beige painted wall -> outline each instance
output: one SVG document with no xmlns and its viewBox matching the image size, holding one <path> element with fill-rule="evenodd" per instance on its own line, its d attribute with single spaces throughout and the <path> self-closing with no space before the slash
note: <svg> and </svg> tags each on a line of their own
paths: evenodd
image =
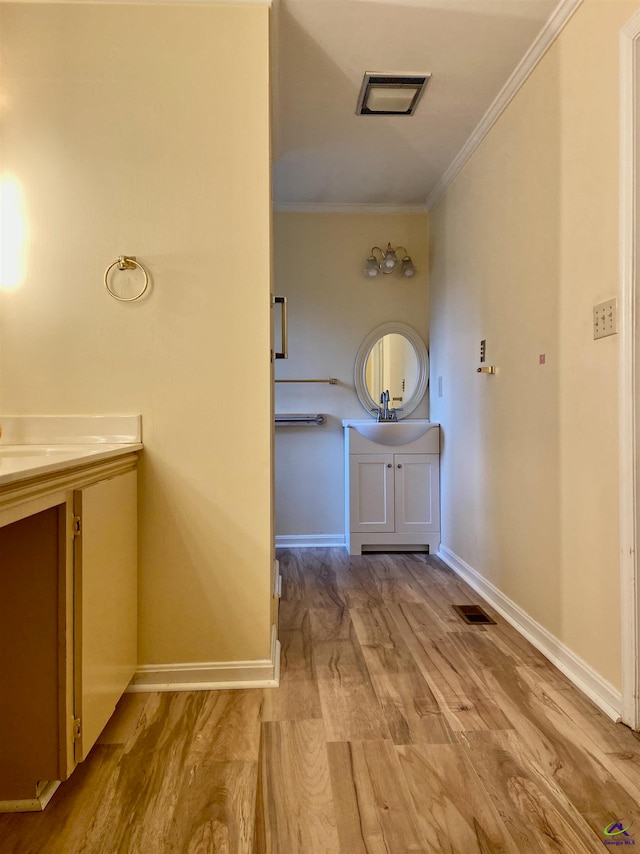
<svg viewBox="0 0 640 854">
<path fill-rule="evenodd" d="M 274 290 L 289 300 L 289 360 L 276 362 L 276 378 L 337 378 L 340 385 L 276 385 L 276 412 L 320 412 L 328 416 L 325 426 L 276 429 L 276 533 L 281 536 L 323 536 L 337 543 L 344 535 L 344 479 L 342 418 L 367 417 L 356 396 L 353 378 L 355 357 L 360 344 L 375 326 L 391 320 L 403 321 L 414 327 L 428 345 L 428 305 L 427 214 L 278 213 L 274 217 Z M 408 279 L 396 274 L 367 279 L 361 271 L 373 245 L 386 245 L 404 245 L 415 262 L 418 274 Z M 428 417 L 428 405 L 426 399 L 411 417 Z"/>
<path fill-rule="evenodd" d="M 0 410 L 7 414 L 142 413 L 145 446 L 140 479 L 140 664 L 263 659 L 269 656 L 271 533 L 270 492 L 271 440 L 269 338 L 269 228 L 268 8 L 248 5 L 20 5 L 2 4 L 3 166 L 18 179 L 24 197 L 30 238 L 22 284 L 2 294 Z M 151 272 L 152 286 L 149 296 L 132 304 L 117 303 L 104 291 L 103 271 L 120 254 L 136 254 Z"/>
<path fill-rule="evenodd" d="M 593 341 L 592 305 L 617 295 L 618 161 L 618 32 L 639 6 L 637 2 L 586 0 L 431 214 L 431 324 L 432 388 L 442 376 L 443 398 L 432 396 L 432 417 L 443 424 L 442 489 L 442 543 L 488 579 L 612 684 L 620 686 L 617 385 L 618 338 Z M 497 376 L 477 376 L 480 339 L 487 339 L 487 362 L 497 366 Z"/>
</svg>

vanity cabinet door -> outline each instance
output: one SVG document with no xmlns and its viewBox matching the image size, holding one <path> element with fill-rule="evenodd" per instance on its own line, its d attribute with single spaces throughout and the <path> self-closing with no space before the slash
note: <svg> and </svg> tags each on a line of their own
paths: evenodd
<svg viewBox="0 0 640 854">
<path fill-rule="evenodd" d="M 376 454 L 364 455 L 360 454 L 349 456 L 350 510 L 351 532 L 363 533 L 370 531 L 383 533 L 394 531 L 394 474 L 392 454 Z"/>
<path fill-rule="evenodd" d="M 116 704 L 132 678 L 137 664 L 137 499 L 136 472 L 132 471 L 74 491 L 74 524 L 78 530 L 74 546 L 75 618 L 75 716 L 80 723 L 75 745 L 75 761 L 83 761 L 115 709 Z"/>
<path fill-rule="evenodd" d="M 65 599 L 66 581 L 65 504 L 46 509 L 0 527 L 0 802 L 7 802 L 0 811 L 12 812 L 11 802 L 30 802 L 38 797 L 42 781 L 65 779 L 71 771 L 66 764 L 66 745 L 63 719 L 67 709 L 61 702 L 59 686 L 64 683 L 65 665 L 65 628 L 60 616 Z"/>
<path fill-rule="evenodd" d="M 401 533 L 439 531 L 440 527 L 439 510 L 439 456 L 435 454 L 394 454 L 395 489 L 395 531 Z"/>
</svg>

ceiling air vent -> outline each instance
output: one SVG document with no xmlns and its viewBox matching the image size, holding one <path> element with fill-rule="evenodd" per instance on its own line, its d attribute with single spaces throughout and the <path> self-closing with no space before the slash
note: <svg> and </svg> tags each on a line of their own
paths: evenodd
<svg viewBox="0 0 640 854">
<path fill-rule="evenodd" d="M 357 104 L 356 115 L 412 115 L 415 111 L 431 74 L 403 74 L 366 72 L 364 77 Z"/>
</svg>

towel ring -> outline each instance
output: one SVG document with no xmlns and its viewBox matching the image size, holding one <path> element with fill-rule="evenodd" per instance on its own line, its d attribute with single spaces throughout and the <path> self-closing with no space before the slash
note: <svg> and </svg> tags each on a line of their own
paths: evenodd
<svg viewBox="0 0 640 854">
<path fill-rule="evenodd" d="M 105 272 L 104 279 L 105 286 L 110 295 L 117 300 L 122 301 L 134 301 L 140 299 L 147 290 L 149 282 L 149 276 L 144 266 L 137 261 L 135 256 L 119 256 L 118 259 L 108 266 Z M 116 267 L 121 271 L 129 269 L 140 269 L 144 276 L 144 285 L 138 294 L 132 297 L 123 297 L 116 294 L 111 288 L 108 281 L 108 277 L 111 270 Z"/>
</svg>

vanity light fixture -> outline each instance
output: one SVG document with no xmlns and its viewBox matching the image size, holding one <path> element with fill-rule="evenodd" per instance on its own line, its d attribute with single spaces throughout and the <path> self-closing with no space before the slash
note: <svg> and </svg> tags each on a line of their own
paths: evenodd
<svg viewBox="0 0 640 854">
<path fill-rule="evenodd" d="M 385 274 L 389 274 L 397 270 L 405 277 L 412 277 L 416 271 L 415 267 L 406 249 L 401 246 L 393 248 L 389 242 L 386 251 L 377 246 L 372 247 L 370 256 L 366 261 L 363 271 L 366 276 L 371 277 L 375 277 L 380 273 Z M 403 257 L 399 258 L 397 254 L 400 249 Z M 379 259 L 375 252 L 379 253 Z"/>
</svg>

